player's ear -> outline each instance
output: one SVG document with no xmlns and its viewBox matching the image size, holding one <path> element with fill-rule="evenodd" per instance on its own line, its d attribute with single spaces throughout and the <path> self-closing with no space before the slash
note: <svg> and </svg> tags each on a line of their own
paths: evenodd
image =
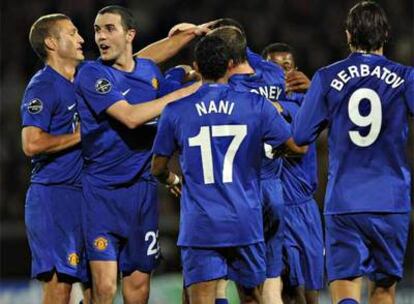
<svg viewBox="0 0 414 304">
<path fill-rule="evenodd" d="M 230 70 L 233 69 L 236 65 L 236 63 L 235 65 L 233 59 L 230 59 L 228 63 L 228 68 L 226 69 Z"/>
<path fill-rule="evenodd" d="M 55 50 L 56 48 L 57 42 L 56 44 L 56 40 L 53 36 L 49 36 L 47 37 L 46 37 L 44 41 L 44 45 L 47 50 Z"/>
<path fill-rule="evenodd" d="M 347 38 L 347 42 L 349 46 L 351 43 L 351 35 L 348 30 L 345 30 L 346 36 Z"/>
<path fill-rule="evenodd" d="M 127 32 L 127 41 L 132 43 L 132 42 L 134 39 L 136 35 L 136 30 L 134 29 L 129 29 Z"/>
<path fill-rule="evenodd" d="M 200 74 L 199 68 L 197 63 L 195 62 L 197 61 L 193 61 L 193 64 L 192 64 L 195 71 L 199 74 Z"/>
</svg>

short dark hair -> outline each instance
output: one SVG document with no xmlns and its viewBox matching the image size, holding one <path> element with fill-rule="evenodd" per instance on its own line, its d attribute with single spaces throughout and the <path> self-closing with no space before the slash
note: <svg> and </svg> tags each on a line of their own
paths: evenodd
<svg viewBox="0 0 414 304">
<path fill-rule="evenodd" d="M 116 14 L 120 16 L 122 25 L 125 30 L 132 30 L 130 29 L 136 30 L 136 27 L 137 28 L 135 19 L 131 11 L 128 9 L 124 7 L 117 5 L 109 5 L 99 10 L 97 14 L 101 15 L 109 13 L 110 14 Z"/>
<path fill-rule="evenodd" d="M 390 29 L 386 14 L 380 5 L 372 1 L 363 1 L 358 3 L 350 9 L 346 20 L 345 27 L 350 35 L 350 45 L 358 49 L 365 51 L 374 51 L 379 49 L 386 43 Z"/>
<path fill-rule="evenodd" d="M 230 58 L 232 59 L 234 64 L 239 64 L 245 62 L 247 59 L 247 44 L 246 39 L 242 32 L 237 28 L 233 26 L 222 26 L 210 32 L 207 36 L 213 36 L 218 37 L 225 41 L 229 50 L 230 54 Z"/>
<path fill-rule="evenodd" d="M 262 57 L 267 60 L 267 56 L 271 54 L 271 53 L 280 52 L 284 52 L 292 54 L 292 56 L 295 60 L 295 55 L 293 47 L 285 43 L 281 43 L 280 42 L 276 43 L 273 43 L 265 47 L 262 52 Z"/>
<path fill-rule="evenodd" d="M 230 59 L 229 51 L 227 45 L 224 40 L 218 37 L 214 36 L 207 35 L 200 40 L 197 44 L 195 48 L 195 60 L 197 64 L 199 71 L 204 79 L 214 80 L 214 81 L 224 76 L 227 70 Z"/>
<path fill-rule="evenodd" d="M 65 20 L 70 20 L 69 16 L 59 13 L 53 13 L 55 14 L 50 14 L 42 16 L 35 21 L 31 27 L 29 35 L 29 41 L 34 51 L 43 62 L 47 59 L 47 54 L 45 42 L 45 39 L 53 35 L 56 36 L 58 35 L 55 27 L 58 21 Z"/>
<path fill-rule="evenodd" d="M 242 25 L 237 20 L 230 18 L 220 18 L 209 28 L 214 29 L 215 29 L 226 26 L 231 26 L 235 27 L 240 30 L 243 35 L 246 36 L 245 33 L 245 31 Z"/>
</svg>

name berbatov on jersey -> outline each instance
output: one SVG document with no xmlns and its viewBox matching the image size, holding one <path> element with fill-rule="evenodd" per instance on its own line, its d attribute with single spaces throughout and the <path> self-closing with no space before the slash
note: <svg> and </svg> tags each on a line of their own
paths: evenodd
<svg viewBox="0 0 414 304">
<path fill-rule="evenodd" d="M 404 83 L 404 79 L 395 73 L 386 68 L 382 66 L 376 66 L 373 68 L 366 64 L 361 64 L 359 65 L 352 65 L 341 71 L 336 75 L 337 77 L 332 80 L 330 84 L 331 87 L 338 91 L 341 91 L 345 84 L 352 79 L 361 77 L 374 76 L 383 81 L 394 89 L 398 87 Z"/>
<path fill-rule="evenodd" d="M 195 105 L 198 115 L 200 116 L 213 113 L 220 113 L 230 115 L 232 114 L 234 107 L 234 102 L 224 101 L 226 100 L 220 100 L 219 102 L 212 100 L 210 102 L 206 103 L 203 101 L 196 103 Z"/>
</svg>

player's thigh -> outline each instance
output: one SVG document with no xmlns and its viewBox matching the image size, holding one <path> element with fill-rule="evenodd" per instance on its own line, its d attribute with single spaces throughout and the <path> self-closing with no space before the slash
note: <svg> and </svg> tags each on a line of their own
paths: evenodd
<svg viewBox="0 0 414 304">
<path fill-rule="evenodd" d="M 226 252 L 226 259 L 229 267 L 228 274 L 228 278 L 234 281 L 238 284 L 247 288 L 253 288 L 263 283 L 266 278 L 266 246 L 264 242 L 259 242 L 249 245 L 233 247 Z"/>
<path fill-rule="evenodd" d="M 82 201 L 80 189 L 69 187 L 37 185 L 32 185 L 29 189 L 26 200 L 26 210 L 25 219 L 30 247 L 32 252 L 32 275 L 37 276 L 42 273 L 50 271 L 54 269 L 59 273 L 76 279 L 81 279 L 82 267 L 82 257 L 84 257 L 84 244 L 81 226 L 80 206 Z"/>
<path fill-rule="evenodd" d="M 210 248 L 190 247 L 180 246 L 181 254 L 181 261 L 183 269 L 184 287 L 189 288 L 187 287 L 193 284 L 214 280 L 226 277 L 228 273 L 228 265 L 225 257 L 219 248 Z"/>
<path fill-rule="evenodd" d="M 131 195 L 134 200 L 132 204 L 131 213 L 128 224 L 127 240 L 125 246 L 121 248 L 119 261 L 120 265 L 120 269 L 125 276 L 136 270 L 145 273 L 149 273 L 157 267 L 160 261 L 161 254 L 159 244 L 158 215 L 158 206 L 156 185 L 152 182 L 145 182 L 140 182 L 133 186 Z"/>
<path fill-rule="evenodd" d="M 403 274 L 403 264 L 407 243 L 410 217 L 410 213 L 397 213 L 395 214 L 371 214 L 369 217 L 369 223 L 367 223 L 367 229 L 370 229 L 367 235 L 370 246 L 371 264 L 372 270 L 368 275 L 369 279 L 381 287 L 388 288 L 401 279 Z"/>
<path fill-rule="evenodd" d="M 365 243 L 364 236 L 358 223 L 354 215 L 348 214 L 339 215 L 325 215 L 325 237 L 326 259 L 326 268 L 329 282 L 336 280 L 346 279 L 360 277 L 366 275 L 369 271 L 370 268 L 368 263 L 369 259 L 369 249 Z"/>
</svg>

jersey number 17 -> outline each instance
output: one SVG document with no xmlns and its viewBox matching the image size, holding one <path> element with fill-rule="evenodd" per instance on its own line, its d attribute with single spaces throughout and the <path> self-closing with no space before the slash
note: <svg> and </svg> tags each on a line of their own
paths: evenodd
<svg viewBox="0 0 414 304">
<path fill-rule="evenodd" d="M 189 138 L 189 146 L 192 147 L 199 146 L 201 151 L 201 156 L 204 181 L 205 184 L 211 184 L 215 183 L 212 150 L 211 146 L 212 142 L 212 137 L 233 137 L 233 138 L 225 154 L 224 158 L 222 174 L 222 183 L 231 183 L 233 180 L 233 162 L 236 154 L 242 142 L 247 134 L 247 125 L 214 125 L 212 126 L 202 126 L 199 133 L 194 137 Z"/>
</svg>

